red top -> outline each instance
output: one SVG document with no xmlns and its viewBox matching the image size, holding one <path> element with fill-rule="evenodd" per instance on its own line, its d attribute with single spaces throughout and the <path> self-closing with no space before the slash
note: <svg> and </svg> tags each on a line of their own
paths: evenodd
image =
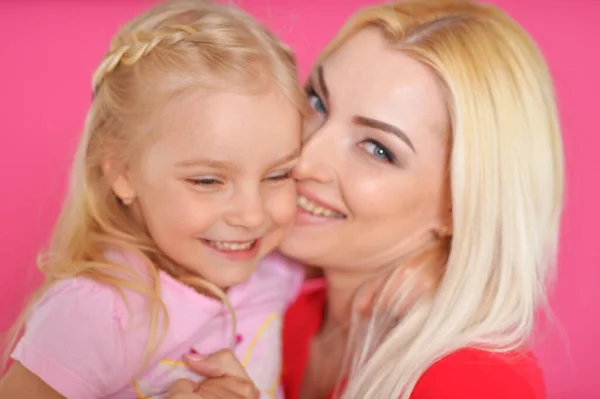
<svg viewBox="0 0 600 399">
<path fill-rule="evenodd" d="M 421 377 L 411 395 L 412 399 L 545 399 L 546 395 L 542 373 L 538 363 L 530 351 L 499 354 L 473 349 L 463 349 L 449 355 L 434 363 Z M 286 399 L 299 399 L 311 339 L 317 332 L 322 321 L 326 298 L 324 284 L 318 279 L 305 282 L 302 293 L 296 302 L 287 312 L 284 325 L 283 346 L 283 382 Z"/>
</svg>

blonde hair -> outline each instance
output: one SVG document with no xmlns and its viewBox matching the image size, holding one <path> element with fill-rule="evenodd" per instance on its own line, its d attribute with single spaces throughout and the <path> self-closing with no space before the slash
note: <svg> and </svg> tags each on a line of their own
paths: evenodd
<svg viewBox="0 0 600 399">
<path fill-rule="evenodd" d="M 254 19 L 239 9 L 202 0 L 175 0 L 158 5 L 129 22 L 116 35 L 108 52 L 93 77 L 93 99 L 75 158 L 70 181 L 70 191 L 57 221 L 48 252 L 39 257 L 38 265 L 47 278 L 15 325 L 8 350 L 12 349 L 33 306 L 49 288 L 59 280 L 76 277 L 83 277 L 114 287 L 125 300 L 125 290 L 132 290 L 145 295 L 148 300 L 150 323 L 149 352 L 158 345 L 166 330 L 168 315 L 161 299 L 158 274 L 161 269 L 189 284 L 208 291 L 229 303 L 224 295 L 217 287 L 198 277 L 187 275 L 158 249 L 144 227 L 137 223 L 111 189 L 111 177 L 105 174 L 103 163 L 108 158 L 116 164 L 123 165 L 136 159 L 144 145 L 149 142 L 153 115 L 171 99 L 194 90 L 213 88 L 225 90 L 239 90 L 246 93 L 277 88 L 302 111 L 305 103 L 304 93 L 298 83 L 294 56 L 288 47 Z M 122 265 L 115 264 L 105 257 L 106 248 L 116 248 L 137 256 L 148 265 L 148 273 L 143 275 Z M 159 326 L 166 326 L 160 334 Z"/>
<path fill-rule="evenodd" d="M 534 42 L 521 27 L 496 7 L 465 0 L 408 0 L 366 8 L 353 16 L 322 54 L 318 64 L 335 52 L 352 36 L 368 27 L 379 29 L 393 48 L 421 62 L 436 74 L 445 92 L 452 127 L 450 176 L 452 193 L 453 235 L 449 247 L 444 275 L 433 295 L 418 302 L 400 321 L 390 325 L 376 317 L 362 331 L 355 319 L 351 332 L 349 377 L 342 398 L 408 398 L 421 375 L 438 359 L 460 348 L 471 347 L 499 352 L 514 350 L 526 344 L 532 332 L 536 307 L 545 303 L 544 287 L 555 265 L 564 180 L 562 144 L 551 78 L 543 57 Z M 400 291 L 410 292 L 412 281 Z"/>
</svg>

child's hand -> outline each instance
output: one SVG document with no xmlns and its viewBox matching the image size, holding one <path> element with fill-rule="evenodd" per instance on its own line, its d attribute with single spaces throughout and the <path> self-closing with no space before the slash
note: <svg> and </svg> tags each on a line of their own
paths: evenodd
<svg viewBox="0 0 600 399">
<path fill-rule="evenodd" d="M 393 310 L 393 318 L 400 318 L 421 298 L 434 292 L 444 272 L 448 250 L 447 243 L 439 242 L 428 246 L 422 251 L 410 259 L 403 265 L 390 272 L 386 272 L 364 284 L 359 293 L 357 304 L 357 311 L 368 318 L 373 315 L 377 301 L 388 310 L 392 306 L 402 290 L 408 290 L 405 294 L 401 307 Z"/>
<path fill-rule="evenodd" d="M 188 356 L 186 360 L 190 369 L 207 378 L 202 383 L 195 383 L 189 380 L 182 379 L 177 381 L 170 387 L 168 399 L 258 399 L 260 394 L 254 384 L 250 379 L 245 370 L 233 353 L 229 350 L 223 350 L 203 358 L 198 358 L 194 356 Z"/>
</svg>

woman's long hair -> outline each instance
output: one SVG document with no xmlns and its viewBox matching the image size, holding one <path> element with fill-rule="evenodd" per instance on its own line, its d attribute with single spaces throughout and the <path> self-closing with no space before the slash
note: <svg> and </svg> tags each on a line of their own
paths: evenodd
<svg viewBox="0 0 600 399">
<path fill-rule="evenodd" d="M 359 31 L 369 27 L 379 29 L 393 48 L 421 62 L 435 73 L 444 89 L 452 126 L 450 174 L 452 196 L 453 234 L 446 253 L 447 261 L 443 277 L 433 296 L 423 298 L 398 322 L 391 327 L 376 316 L 364 329 L 354 322 L 349 345 L 349 377 L 342 398 L 408 398 L 421 375 L 438 359 L 460 348 L 471 347 L 500 352 L 513 350 L 526 344 L 533 327 L 536 308 L 545 301 L 545 285 L 555 263 L 564 181 L 562 144 L 551 78 L 542 55 L 534 42 L 520 26 L 496 7 L 465 0 L 407 0 L 367 8 L 354 15 L 322 54 L 319 64 Z M 410 292 L 414 280 L 409 280 L 403 292 Z"/>
</svg>

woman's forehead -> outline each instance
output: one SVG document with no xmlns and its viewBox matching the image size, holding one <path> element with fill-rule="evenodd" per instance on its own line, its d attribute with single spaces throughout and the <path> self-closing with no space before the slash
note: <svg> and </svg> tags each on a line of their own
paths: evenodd
<svg viewBox="0 0 600 399">
<path fill-rule="evenodd" d="M 422 63 L 392 46 L 379 30 L 370 28 L 361 31 L 352 37 L 318 67 L 311 78 L 313 84 L 320 86 L 321 94 L 329 96 L 330 112 L 339 114 L 346 114 L 351 117 L 360 116 L 377 119 L 397 126 L 411 135 L 416 134 L 425 129 L 435 131 L 447 131 L 449 124 L 445 95 L 434 72 Z M 322 73 L 322 79 L 319 79 L 318 73 Z"/>
</svg>

